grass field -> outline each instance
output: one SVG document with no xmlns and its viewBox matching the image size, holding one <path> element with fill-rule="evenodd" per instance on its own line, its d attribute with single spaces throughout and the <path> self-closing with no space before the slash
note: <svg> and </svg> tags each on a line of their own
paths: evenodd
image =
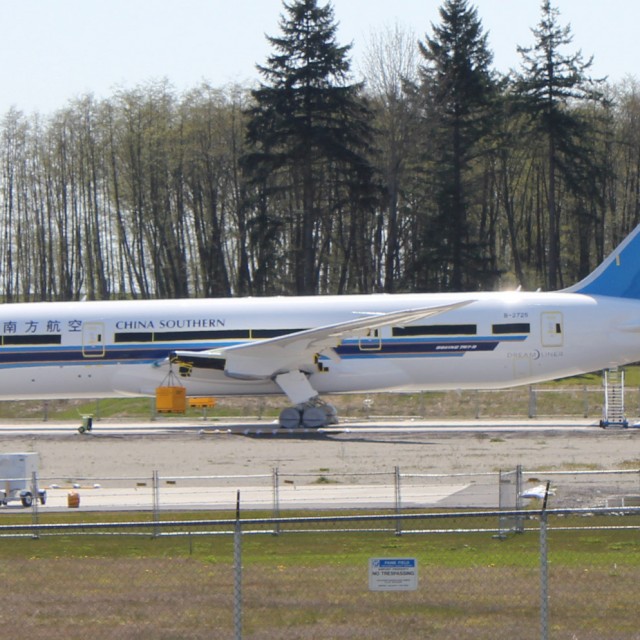
<svg viewBox="0 0 640 640">
<path fill-rule="evenodd" d="M 540 638 L 540 539 L 535 518 L 527 524 L 534 529 L 499 541 L 487 533 L 466 530 L 496 527 L 494 518 L 460 518 L 444 520 L 418 520 L 402 528 L 429 529 L 433 532 L 396 535 L 391 531 L 365 530 L 347 532 L 343 522 L 284 524 L 281 535 L 266 533 L 270 526 L 247 522 L 245 530 L 262 530 L 263 534 L 242 536 L 242 624 L 244 638 L 350 638 L 402 640 L 412 638 Z M 12 638 L 232 638 L 234 626 L 234 543 L 232 535 L 213 535 L 214 526 L 207 535 L 153 536 L 150 529 L 143 535 L 72 534 L 6 539 L 0 545 L 0 589 L 4 604 L 3 622 L 21 621 Z M 552 519 L 548 537 L 549 561 L 550 638 L 638 638 L 635 587 L 640 577 L 640 516 L 621 517 Z M 411 592 L 370 592 L 368 586 L 368 560 L 374 557 L 415 557 L 419 564 L 419 589 Z M 71 522 L 81 515 L 60 513 L 57 520 Z M 127 516 L 113 514 L 114 521 Z"/>
<path fill-rule="evenodd" d="M 529 417 L 533 394 L 536 416 L 582 416 L 600 419 L 604 400 L 601 374 L 592 374 L 543 384 L 498 391 L 429 392 L 412 394 L 387 393 L 368 395 L 359 394 L 327 397 L 328 401 L 336 405 L 342 417 L 360 418 L 385 416 L 436 417 L 448 416 L 458 418 L 501 417 Z M 61 400 L 47 401 L 0 402 L 0 419 L 65 420 L 81 420 L 82 416 L 90 414 L 103 419 L 124 418 L 146 420 L 154 416 L 154 402 L 152 398 L 120 398 L 86 402 Z M 263 398 L 220 398 L 215 408 L 206 410 L 205 416 L 212 420 L 234 417 L 249 417 L 253 419 L 274 419 L 287 403 L 284 397 L 275 396 Z M 629 415 L 640 414 L 640 366 L 626 367 L 626 401 Z M 203 410 L 189 408 L 184 417 L 203 418 Z"/>
</svg>

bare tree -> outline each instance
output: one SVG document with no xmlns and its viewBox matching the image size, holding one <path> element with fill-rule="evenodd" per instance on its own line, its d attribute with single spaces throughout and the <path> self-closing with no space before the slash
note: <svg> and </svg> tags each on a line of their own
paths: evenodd
<svg viewBox="0 0 640 640">
<path fill-rule="evenodd" d="M 402 209 L 406 211 L 407 167 L 415 158 L 417 150 L 416 143 L 417 115 L 406 91 L 407 83 L 417 83 L 418 55 L 417 39 L 412 31 L 400 28 L 398 24 L 379 33 L 371 35 L 364 62 L 363 69 L 367 91 L 376 116 L 375 125 L 377 136 L 377 144 L 380 154 L 373 157 L 372 161 L 382 175 L 386 198 L 386 206 L 380 216 L 375 237 L 377 254 L 383 261 L 378 270 L 383 279 L 382 288 L 389 293 L 396 289 L 401 267 L 400 263 L 401 253 Z"/>
</svg>

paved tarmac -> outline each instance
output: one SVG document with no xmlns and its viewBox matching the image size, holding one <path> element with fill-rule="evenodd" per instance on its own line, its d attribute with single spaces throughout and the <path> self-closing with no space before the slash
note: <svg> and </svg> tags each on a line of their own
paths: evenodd
<svg viewBox="0 0 640 640">
<path fill-rule="evenodd" d="M 453 433 L 457 432 L 478 433 L 494 433 L 518 431 L 578 431 L 591 432 L 599 427 L 599 422 L 592 419 L 556 419 L 444 420 L 388 420 L 346 421 L 334 426 L 318 429 L 283 429 L 274 421 L 212 420 L 185 420 L 159 419 L 154 421 L 94 421 L 92 430 L 87 436 L 108 435 L 145 435 L 150 436 L 172 434 L 183 432 L 195 432 L 202 435 L 217 435 L 222 434 L 281 437 L 300 436 L 347 435 L 419 433 Z M 38 436 L 43 435 L 53 436 L 76 435 L 81 421 L 51 422 L 15 422 L 0 424 L 0 435 Z"/>
<path fill-rule="evenodd" d="M 394 470 L 401 470 L 400 501 L 406 508 L 494 508 L 498 506 L 498 471 L 514 469 L 518 464 L 544 480 L 544 470 L 629 468 L 639 464 L 638 429 L 599 429 L 597 421 L 586 419 L 535 420 L 351 421 L 325 430 L 284 430 L 269 422 L 159 419 L 151 422 L 95 421 L 93 432 L 81 435 L 77 432 L 78 422 L 15 423 L 0 425 L 0 452 L 31 451 L 40 453 L 40 484 L 48 489 L 49 498 L 43 510 L 66 510 L 69 490 L 80 493 L 80 510 L 153 510 L 155 501 L 159 509 L 234 510 L 238 489 L 244 508 L 269 510 L 275 505 L 273 471 L 278 469 L 278 504 L 280 509 L 394 508 L 398 498 Z M 564 478 L 559 493 L 587 500 L 598 492 L 608 495 L 638 490 L 616 478 L 603 489 L 586 487 L 581 479 L 576 492 Z M 154 495 L 152 473 L 159 474 L 158 489 Z M 21 508 L 13 503 L 2 510 Z"/>
<path fill-rule="evenodd" d="M 308 485 L 279 487 L 279 510 L 332 509 L 350 509 L 366 507 L 372 509 L 395 509 L 395 486 L 384 485 Z M 154 509 L 154 492 L 151 486 L 123 488 L 82 486 L 78 488 L 68 487 L 48 488 L 46 504 L 38 508 L 43 511 L 65 511 L 69 509 L 69 493 L 79 494 L 79 507 L 72 509 L 80 511 L 120 511 L 125 510 L 150 511 Z M 220 510 L 231 511 L 235 509 L 238 490 L 232 487 L 212 487 L 192 486 L 188 487 L 162 487 L 158 494 L 157 507 L 162 510 Z M 468 484 L 449 483 L 436 486 L 413 487 L 402 494 L 402 503 L 405 508 L 430 508 L 437 507 L 446 500 L 449 506 L 455 494 L 468 488 Z M 243 509 L 267 511 L 275 508 L 273 491 L 270 487 L 246 486 L 239 490 Z M 22 508 L 16 503 L 7 508 L 13 510 Z"/>
</svg>

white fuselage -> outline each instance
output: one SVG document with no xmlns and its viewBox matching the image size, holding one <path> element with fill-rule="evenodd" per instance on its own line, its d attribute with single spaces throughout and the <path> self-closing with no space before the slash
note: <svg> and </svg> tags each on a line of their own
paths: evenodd
<svg viewBox="0 0 640 640">
<path fill-rule="evenodd" d="M 304 371 L 314 389 L 321 394 L 378 391 L 502 388 L 584 373 L 640 360 L 640 302 L 629 299 L 590 296 L 574 293 L 507 293 L 340 296 L 101 302 L 4 304 L 0 319 L 0 397 L 4 399 L 98 397 L 153 394 L 169 375 L 168 355 L 177 350 L 202 351 L 266 339 L 283 334 L 352 320 L 366 314 L 377 314 L 470 300 L 468 305 L 404 327 L 385 327 L 365 337 L 346 338 L 332 353 L 321 353 L 316 365 Z M 238 395 L 283 393 L 273 379 L 236 379 L 217 369 L 180 378 L 189 395 Z"/>
</svg>

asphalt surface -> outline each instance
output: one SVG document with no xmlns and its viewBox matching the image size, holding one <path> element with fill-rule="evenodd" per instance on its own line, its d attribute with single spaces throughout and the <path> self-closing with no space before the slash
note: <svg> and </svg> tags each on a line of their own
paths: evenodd
<svg viewBox="0 0 640 640">
<path fill-rule="evenodd" d="M 38 507 L 45 511 L 70 510 L 69 493 L 79 494 L 79 511 L 122 510 L 234 510 L 238 491 L 244 508 L 268 510 L 276 506 L 280 509 L 304 509 L 351 508 L 394 509 L 399 497 L 404 508 L 495 508 L 499 506 L 497 470 L 489 472 L 478 463 L 478 473 L 472 473 L 473 464 L 467 464 L 465 473 L 435 474 L 406 473 L 398 496 L 390 464 L 399 461 L 410 471 L 421 466 L 421 449 L 439 443 L 456 448 L 451 460 L 451 472 L 464 462 L 478 455 L 470 445 L 485 445 L 488 437 L 496 449 L 511 439 L 527 449 L 546 438 L 553 450 L 559 450 L 555 438 L 571 451 L 576 442 L 587 443 L 598 452 L 599 441 L 628 448 L 627 440 L 635 441 L 635 428 L 606 432 L 592 419 L 537 420 L 353 421 L 322 430 L 285 430 L 267 422 L 162 419 L 150 422 L 123 422 L 95 421 L 93 430 L 80 436 L 77 422 L 10 423 L 0 425 L 0 439 L 4 451 L 26 449 L 47 451 L 45 444 L 58 446 L 57 452 L 46 455 L 49 467 L 51 455 L 61 458 L 60 451 L 87 461 L 104 457 L 104 466 L 77 476 L 84 467 L 80 463 L 60 477 L 41 475 L 41 488 L 47 488 L 48 500 Z M 295 473 L 283 477 L 275 490 L 270 456 L 296 461 L 301 452 L 315 447 L 305 468 L 310 468 L 317 458 L 318 469 L 337 467 L 336 456 L 346 459 L 351 448 L 358 452 L 363 445 L 375 447 L 369 462 L 363 461 L 357 471 L 387 462 L 387 471 L 378 478 L 357 477 L 325 478 L 317 474 L 311 479 Z M 238 457 L 223 468 L 226 475 L 203 473 L 193 453 L 184 453 L 183 462 L 172 470 L 173 475 L 158 475 L 155 489 L 148 470 L 156 460 L 162 474 L 162 463 L 155 452 L 160 446 L 177 454 L 185 448 L 198 452 L 207 449 L 223 458 L 223 447 Z M 129 456 L 131 465 L 118 467 L 118 473 L 108 474 L 109 458 Z M 262 441 L 263 460 L 245 452 Z M 418 460 L 413 467 L 407 460 L 412 451 Z M 22 509 L 19 503 L 11 503 L 4 510 Z M 251 456 L 250 466 L 242 461 L 243 455 Z M 330 462 L 320 462 L 320 456 L 327 454 Z"/>
</svg>

